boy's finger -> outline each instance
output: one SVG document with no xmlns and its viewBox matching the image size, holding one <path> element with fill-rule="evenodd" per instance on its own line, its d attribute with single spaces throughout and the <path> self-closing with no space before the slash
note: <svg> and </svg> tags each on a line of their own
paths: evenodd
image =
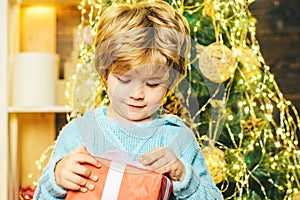
<svg viewBox="0 0 300 200">
<path fill-rule="evenodd" d="M 80 165 L 77 169 L 76 173 L 82 176 L 90 179 L 94 181 L 97 181 L 98 179 L 98 177 L 92 173 L 89 169 L 84 166 Z"/>
<path fill-rule="evenodd" d="M 76 161 L 79 163 L 86 163 L 94 166 L 98 168 L 101 167 L 101 163 L 98 159 L 93 156 L 89 155 L 81 154 L 76 157 Z"/>
<path fill-rule="evenodd" d="M 164 156 L 164 154 L 161 148 L 157 148 L 155 149 L 154 149 L 145 154 L 141 157 L 140 157 L 139 161 L 143 164 L 145 165 L 149 165 L 153 163 Z"/>
<path fill-rule="evenodd" d="M 88 189 L 84 187 L 80 187 L 80 191 L 84 193 L 88 191 Z"/>
<path fill-rule="evenodd" d="M 72 174 L 74 175 L 70 175 L 67 180 L 65 180 L 63 184 L 62 184 L 64 188 L 68 188 L 68 190 L 72 190 L 77 191 L 82 189 L 86 184 L 86 180 L 85 180 L 81 177 L 78 175 Z"/>
<path fill-rule="evenodd" d="M 75 174 L 72 176 L 70 176 L 68 182 L 67 182 L 69 186 L 69 188 L 72 188 L 74 190 L 79 190 L 83 192 L 86 190 L 93 190 L 95 186 L 93 185 L 95 184 L 90 183 L 87 179 L 79 175 L 75 175 Z"/>
<path fill-rule="evenodd" d="M 168 169 L 169 171 L 167 160 L 163 159 L 159 159 L 150 165 L 152 170 L 162 174 L 169 172 Z"/>
<path fill-rule="evenodd" d="M 78 146 L 78 147 L 72 150 L 72 152 L 71 150 L 69 154 L 77 154 L 82 153 L 80 154 L 85 154 L 89 155 L 90 154 L 87 150 L 85 146 Z"/>
</svg>

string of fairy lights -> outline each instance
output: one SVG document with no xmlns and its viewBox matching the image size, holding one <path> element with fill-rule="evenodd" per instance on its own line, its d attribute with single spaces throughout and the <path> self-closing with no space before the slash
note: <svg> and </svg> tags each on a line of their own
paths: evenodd
<svg viewBox="0 0 300 200">
<path fill-rule="evenodd" d="M 299 178 L 300 170 L 300 152 L 297 134 L 300 129 L 300 120 L 297 110 L 290 101 L 285 99 L 261 54 L 259 45 L 256 39 L 256 19 L 250 15 L 249 6 L 255 0 L 205 0 L 201 1 L 189 0 L 185 6 L 185 1 L 173 0 L 170 4 L 181 13 L 192 16 L 201 10 L 203 16 L 210 17 L 214 28 L 215 42 L 206 46 L 197 45 L 197 58 L 191 61 L 189 67 L 195 62 L 199 62 L 200 70 L 206 78 L 221 85 L 226 81 L 224 99 L 217 100 L 212 97 L 190 118 L 195 119 L 211 106 L 218 108 L 218 119 L 217 124 L 227 132 L 232 146 L 227 145 L 219 141 L 216 134 L 196 135 L 200 141 L 213 141 L 213 145 L 203 147 L 203 152 L 212 176 L 223 192 L 227 190 L 232 179 L 236 182 L 233 194 L 225 198 L 241 197 L 250 187 L 249 179 L 254 179 L 265 199 L 268 199 L 266 189 L 263 182 L 255 174 L 256 170 L 265 167 L 270 171 L 281 170 L 285 172 L 285 178 L 284 183 L 275 182 L 271 177 L 267 180 L 280 190 L 286 191 L 285 199 L 296 199 L 300 189 L 300 182 Z M 92 44 L 86 44 L 83 39 L 80 45 L 79 58 L 75 73 L 69 79 L 65 95 L 68 105 L 73 107 L 73 111 L 68 116 L 70 120 L 87 110 L 109 103 L 104 94 L 105 89 L 100 83 L 94 70 L 93 61 L 94 56 L 93 52 L 94 48 Z M 123 1 L 89 0 L 82 0 L 78 6 L 81 13 L 81 23 L 78 28 L 79 37 L 85 37 L 82 30 L 89 26 L 89 37 L 94 37 L 96 33 L 96 25 L 103 10 L 109 5 L 118 6 L 118 3 L 124 3 L 135 4 L 132 0 Z M 243 91 L 241 98 L 236 101 L 239 118 L 239 133 L 232 129 L 237 114 L 226 106 L 233 94 L 238 91 Z M 191 35 L 197 43 L 197 36 L 201 30 L 201 19 L 191 25 Z M 250 170 L 248 156 L 255 150 L 260 155 L 260 159 Z M 47 149 L 36 163 L 38 170 L 42 170 L 42 167 L 49 156 L 49 149 Z M 192 121 L 192 128 L 202 126 L 201 122 Z M 278 112 L 278 118 L 274 119 L 274 111 Z M 193 91 L 190 87 L 187 91 Z M 32 184 L 37 185 L 37 181 Z"/>
</svg>

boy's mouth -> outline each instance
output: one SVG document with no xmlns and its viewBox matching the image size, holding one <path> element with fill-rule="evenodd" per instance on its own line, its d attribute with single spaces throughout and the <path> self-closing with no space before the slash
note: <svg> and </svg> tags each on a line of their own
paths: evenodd
<svg viewBox="0 0 300 200">
<path fill-rule="evenodd" d="M 143 105 L 137 105 L 131 104 L 127 104 L 129 107 L 137 109 L 141 109 L 147 106 Z"/>
</svg>

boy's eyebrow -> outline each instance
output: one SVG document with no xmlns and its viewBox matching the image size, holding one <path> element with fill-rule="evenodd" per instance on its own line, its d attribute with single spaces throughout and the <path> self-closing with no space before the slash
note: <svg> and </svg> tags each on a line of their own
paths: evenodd
<svg viewBox="0 0 300 200">
<path fill-rule="evenodd" d="M 129 74 L 124 74 L 114 73 L 115 76 L 120 77 L 128 78 L 132 76 Z"/>
<path fill-rule="evenodd" d="M 158 76 L 154 77 L 148 77 L 148 79 L 152 80 L 157 79 L 161 80 L 163 77 L 164 76 Z"/>
<path fill-rule="evenodd" d="M 119 74 L 119 76 L 126 77 L 131 77 L 131 75 L 127 74 Z"/>
<path fill-rule="evenodd" d="M 148 77 L 147 80 L 156 80 L 160 81 L 165 80 L 164 77 L 165 76 L 157 76 L 153 77 Z"/>
</svg>

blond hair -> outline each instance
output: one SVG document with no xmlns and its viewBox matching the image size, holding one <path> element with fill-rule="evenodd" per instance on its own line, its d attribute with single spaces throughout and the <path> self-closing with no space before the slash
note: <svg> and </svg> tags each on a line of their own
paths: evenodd
<svg viewBox="0 0 300 200">
<path fill-rule="evenodd" d="M 166 65 L 170 67 L 169 77 L 173 83 L 178 81 L 186 74 L 187 56 L 190 46 L 189 32 L 190 34 L 189 26 L 185 18 L 171 7 L 168 3 L 161 1 L 149 2 L 139 2 L 134 5 L 124 4 L 116 6 L 111 6 L 104 11 L 100 17 L 95 42 L 95 61 L 96 69 L 100 76 L 102 81 L 106 81 L 109 73 L 112 72 L 122 74 L 133 68 L 150 63 L 153 64 Z"/>
</svg>

